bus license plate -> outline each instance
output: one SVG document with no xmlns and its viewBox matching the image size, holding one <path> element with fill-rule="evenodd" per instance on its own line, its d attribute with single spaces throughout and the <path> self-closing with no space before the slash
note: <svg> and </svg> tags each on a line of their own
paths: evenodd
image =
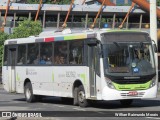
<svg viewBox="0 0 160 120">
<path fill-rule="evenodd" d="M 137 91 L 131 91 L 128 93 L 130 96 L 134 96 L 138 95 L 138 92 Z"/>
</svg>

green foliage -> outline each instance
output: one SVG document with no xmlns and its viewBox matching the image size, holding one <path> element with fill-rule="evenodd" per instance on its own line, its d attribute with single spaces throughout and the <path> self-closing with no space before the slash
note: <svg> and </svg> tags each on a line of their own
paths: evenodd
<svg viewBox="0 0 160 120">
<path fill-rule="evenodd" d="M 2 61 L 3 55 L 4 41 L 7 40 L 9 35 L 3 32 L 0 32 L 0 66 L 2 66 Z"/>
<path fill-rule="evenodd" d="M 3 49 L 4 47 L 4 41 L 8 39 L 8 38 L 12 39 L 13 38 L 22 38 L 32 36 L 39 35 L 40 32 L 42 32 L 42 26 L 40 21 L 36 21 L 36 22 L 34 21 L 27 20 L 19 22 L 19 26 L 18 27 L 14 29 L 13 33 L 10 35 L 7 34 L 3 32 L 0 32 L 0 66 L 2 66 Z"/>
<path fill-rule="evenodd" d="M 157 0 L 157 6 L 160 6 L 160 0 Z"/>
<path fill-rule="evenodd" d="M 15 28 L 13 32 L 10 36 L 9 38 L 23 38 L 31 36 L 39 35 L 40 32 L 42 32 L 42 26 L 40 21 L 35 21 L 37 22 L 34 21 L 27 20 L 19 22 L 19 26 Z"/>
<path fill-rule="evenodd" d="M 68 4 L 72 1 L 70 0 L 56 0 L 56 3 L 55 0 L 43 0 L 43 3 L 46 4 Z M 30 4 L 39 4 L 39 0 L 27 0 L 27 3 Z"/>
</svg>

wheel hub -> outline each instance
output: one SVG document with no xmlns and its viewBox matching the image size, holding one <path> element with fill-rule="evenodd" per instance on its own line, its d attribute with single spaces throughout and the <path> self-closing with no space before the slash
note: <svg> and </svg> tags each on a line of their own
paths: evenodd
<svg viewBox="0 0 160 120">
<path fill-rule="evenodd" d="M 78 98 L 80 102 L 83 102 L 85 98 L 85 95 L 83 91 L 80 91 L 78 95 Z"/>
<path fill-rule="evenodd" d="M 28 89 L 26 89 L 26 95 L 27 99 L 30 99 L 31 93 L 32 92 Z"/>
</svg>

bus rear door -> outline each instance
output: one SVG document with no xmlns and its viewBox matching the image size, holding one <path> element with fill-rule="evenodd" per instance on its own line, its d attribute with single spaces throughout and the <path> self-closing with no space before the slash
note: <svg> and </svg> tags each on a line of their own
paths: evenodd
<svg viewBox="0 0 160 120">
<path fill-rule="evenodd" d="M 16 90 L 16 73 L 15 69 L 16 61 L 17 51 L 17 47 L 15 46 L 9 46 L 9 62 L 8 60 L 9 64 L 8 68 L 9 74 L 9 81 L 8 79 L 9 85 L 9 92 L 15 92 Z"/>
</svg>

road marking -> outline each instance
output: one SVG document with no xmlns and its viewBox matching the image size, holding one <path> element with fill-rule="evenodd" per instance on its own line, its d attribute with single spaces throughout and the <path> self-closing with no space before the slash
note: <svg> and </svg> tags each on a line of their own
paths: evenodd
<svg viewBox="0 0 160 120">
<path fill-rule="evenodd" d="M 152 117 L 147 117 L 145 118 L 152 119 L 156 119 L 160 120 L 160 118 Z"/>
<path fill-rule="evenodd" d="M 83 111 L 87 111 L 85 109 L 77 108 L 73 108 L 73 109 Z"/>
<path fill-rule="evenodd" d="M 66 107 L 64 106 L 58 105 L 54 105 L 54 106 L 59 107 Z"/>
<path fill-rule="evenodd" d="M 106 113 L 95 111 L 96 112 L 101 114 L 105 114 Z"/>
</svg>

